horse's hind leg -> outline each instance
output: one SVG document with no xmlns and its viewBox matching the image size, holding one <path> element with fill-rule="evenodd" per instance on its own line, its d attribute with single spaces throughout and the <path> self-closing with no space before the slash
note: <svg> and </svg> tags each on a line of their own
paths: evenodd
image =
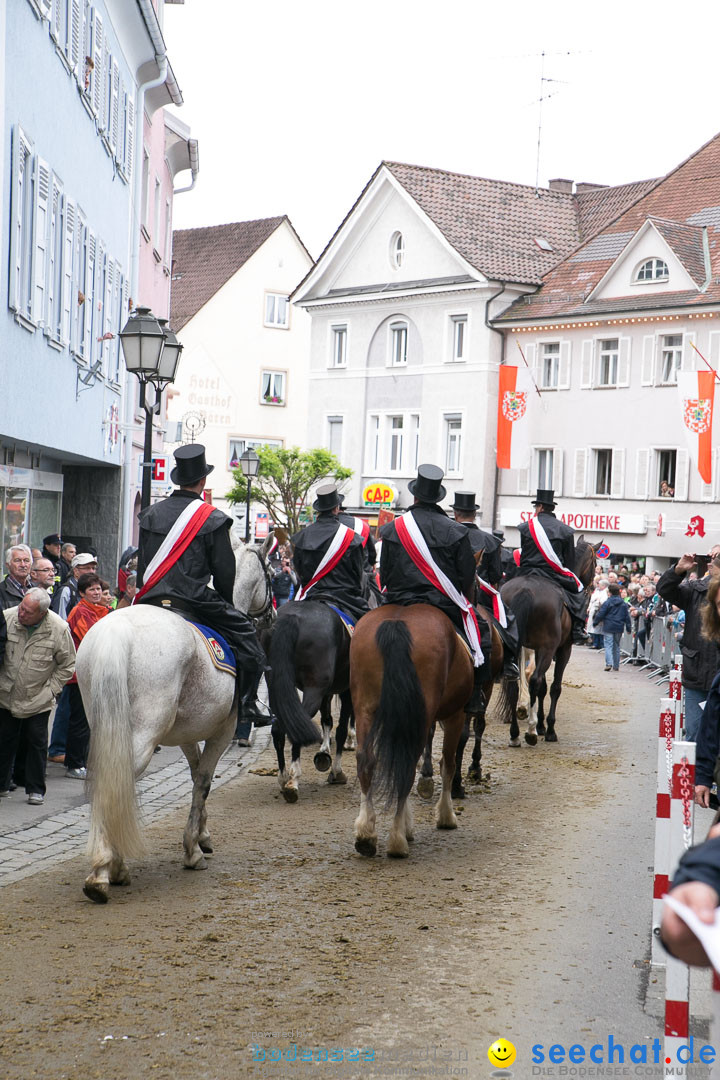
<svg viewBox="0 0 720 1080">
<path fill-rule="evenodd" d="M 342 756 L 346 743 L 349 720 L 352 713 L 352 704 L 349 689 L 340 694 L 340 714 L 336 734 L 335 755 L 328 778 L 328 783 L 335 784 L 347 784 L 347 777 L 342 768 Z"/>
<path fill-rule="evenodd" d="M 506 683 L 505 688 L 510 716 L 509 746 L 514 747 L 518 747 L 521 745 L 519 736 L 518 711 L 519 684 L 514 680 Z"/>
<path fill-rule="evenodd" d="M 421 774 L 417 784 L 417 792 L 420 797 L 428 800 L 432 798 L 434 793 L 433 768 L 432 757 L 432 748 L 436 725 L 433 723 L 429 729 L 428 735 L 422 757 Z"/>
<path fill-rule="evenodd" d="M 321 772 L 327 772 L 332 766 L 331 745 L 331 740 L 333 724 L 332 713 L 332 694 L 323 694 L 314 687 L 304 692 L 302 701 L 303 707 L 311 718 L 320 709 L 321 719 L 322 741 L 320 748 L 315 754 L 313 760 L 316 769 Z"/>
<path fill-rule="evenodd" d="M 203 832 L 205 844 L 209 847 L 209 835 L 206 828 L 206 801 L 215 769 L 222 753 L 229 744 L 234 726 L 235 718 L 232 714 L 224 724 L 222 730 L 205 741 L 203 750 L 200 754 L 193 774 L 193 744 L 181 747 L 190 764 L 193 775 L 193 792 L 190 812 L 183 836 L 184 856 L 184 866 L 189 869 L 206 869 L 207 865 L 200 839 Z"/>
<path fill-rule="evenodd" d="M 458 743 L 462 733 L 465 717 L 464 712 L 459 712 L 455 717 L 444 722 L 444 730 L 441 769 L 442 781 L 442 792 L 436 807 L 436 824 L 438 829 L 453 829 L 457 827 L 457 819 L 452 806 L 451 789 L 456 766 L 455 756 Z"/>
<path fill-rule="evenodd" d="M 477 781 L 481 780 L 482 776 L 481 768 L 482 750 L 482 736 L 486 727 L 486 714 L 484 712 L 474 718 L 474 745 L 472 753 L 471 763 L 468 772 L 468 778 Z"/>
<path fill-rule="evenodd" d="M 547 731 L 545 737 L 545 742 L 557 742 L 557 736 L 555 732 L 556 713 L 557 705 L 562 689 L 562 678 L 571 653 L 572 643 L 561 646 L 556 655 L 554 674 L 550 692 L 551 705 L 548 715 Z"/>
<path fill-rule="evenodd" d="M 357 754 L 358 774 L 361 791 L 360 809 L 354 825 L 355 849 L 359 854 L 366 856 L 374 856 L 377 851 L 376 813 L 373 804 L 371 788 L 374 764 L 371 755 L 363 756 L 363 746 L 371 725 L 371 720 L 358 711 L 356 715 L 358 742 Z"/>
<path fill-rule="evenodd" d="M 464 725 L 460 735 L 457 747 L 455 761 L 455 771 L 452 783 L 452 798 L 464 799 L 466 793 L 462 781 L 462 764 L 464 751 L 469 739 L 471 714 L 464 714 Z"/>
<path fill-rule="evenodd" d="M 213 850 L 207 825 L 207 811 L 205 803 L 203 803 L 200 815 L 198 834 L 198 843 L 201 850 L 204 854 L 212 854 Z M 190 767 L 192 780 L 194 784 L 197 774 L 201 756 L 200 749 L 198 744 L 187 744 L 181 747 Z"/>
<path fill-rule="evenodd" d="M 399 799 L 397 810 L 392 823 L 389 835 L 387 849 L 387 856 L 395 858 L 406 858 L 409 854 L 409 846 L 408 841 L 413 839 L 413 825 L 411 808 L 407 797 Z"/>
</svg>

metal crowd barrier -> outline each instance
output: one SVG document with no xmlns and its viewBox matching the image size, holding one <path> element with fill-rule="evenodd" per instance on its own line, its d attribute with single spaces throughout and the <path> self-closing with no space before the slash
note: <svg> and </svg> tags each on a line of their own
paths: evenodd
<svg viewBox="0 0 720 1080">
<path fill-rule="evenodd" d="M 637 628 L 633 627 L 632 632 L 624 631 L 620 642 L 621 664 L 634 663 L 643 668 L 647 678 L 658 682 L 669 681 L 669 673 L 672 666 L 673 655 L 677 648 L 674 624 L 668 625 L 668 617 L 656 617 L 652 620 L 643 649 L 638 639 Z"/>
</svg>

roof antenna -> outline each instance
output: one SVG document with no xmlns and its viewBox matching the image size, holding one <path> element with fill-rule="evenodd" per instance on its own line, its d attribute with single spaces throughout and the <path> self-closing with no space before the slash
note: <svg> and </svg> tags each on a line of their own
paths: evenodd
<svg viewBox="0 0 720 1080">
<path fill-rule="evenodd" d="M 538 195 L 539 191 L 539 181 L 541 146 L 542 124 L 542 113 L 543 101 L 556 95 L 559 91 L 555 90 L 545 93 L 545 84 L 557 84 L 564 83 L 567 81 L 554 79 L 545 76 L 545 59 L 546 55 L 556 55 L 569 56 L 574 54 L 569 51 L 565 52 L 548 54 L 543 50 L 540 55 L 541 59 L 540 84 L 540 89 L 538 101 L 538 133 L 536 163 L 536 173 L 535 194 Z"/>
</svg>

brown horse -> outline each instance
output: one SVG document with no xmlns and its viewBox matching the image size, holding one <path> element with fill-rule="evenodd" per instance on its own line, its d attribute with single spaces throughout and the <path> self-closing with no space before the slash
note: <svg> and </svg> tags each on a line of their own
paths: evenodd
<svg viewBox="0 0 720 1080">
<path fill-rule="evenodd" d="M 450 619 L 438 609 L 424 603 L 407 606 L 385 605 L 370 612 L 359 621 L 350 647 L 350 684 L 356 722 L 358 775 L 361 788 L 361 807 L 355 825 L 355 848 L 361 855 L 376 855 L 377 843 L 375 800 L 380 799 L 395 812 L 387 847 L 388 856 L 405 857 L 409 854 L 408 840 L 412 839 L 412 815 L 407 801 L 414 782 L 416 767 L 432 725 L 439 720 L 444 729 L 441 771 L 442 792 L 436 808 L 437 828 L 452 829 L 458 827 L 451 800 L 451 785 L 455 770 L 455 755 L 465 721 L 463 709 L 473 690 L 473 664 L 467 649 L 459 637 Z"/>
<path fill-rule="evenodd" d="M 486 711 L 491 699 L 494 683 L 502 671 L 504 654 L 503 644 L 497 629 L 490 619 L 488 611 L 477 604 L 475 608 L 478 619 L 482 619 L 491 626 L 490 678 L 481 685 L 484 700 L 480 710 L 476 715 L 472 716 L 474 740 L 471 762 L 468 772 L 468 779 L 477 780 L 481 779 L 482 738 L 486 725 Z M 420 778 L 417 785 L 418 794 L 423 798 L 430 799 L 434 793 L 432 754 L 432 745 L 436 726 L 433 723 L 426 745 L 422 761 Z M 451 794 L 453 799 L 463 799 L 466 793 L 462 780 L 462 766 L 463 756 L 470 734 L 471 714 L 465 714 L 464 725 L 457 747 L 455 770 L 452 785 Z"/>
<path fill-rule="evenodd" d="M 515 613 L 523 650 L 535 650 L 535 668 L 529 680 L 530 711 L 525 739 L 531 745 L 535 745 L 538 735 L 545 735 L 545 742 L 557 742 L 555 727 L 557 703 L 561 693 L 563 675 L 572 651 L 572 626 L 570 616 L 563 602 L 564 592 L 562 587 L 540 574 L 515 576 L 501 588 L 502 601 Z M 593 580 L 596 563 L 596 553 L 603 541 L 593 546 L 581 536 L 577 539 L 575 573 L 587 590 Z M 510 720 L 510 746 L 520 746 L 517 707 L 519 688 L 517 681 L 503 684 L 503 712 Z M 546 673 L 554 659 L 555 664 L 550 693 L 551 704 L 545 727 L 544 700 L 547 691 Z M 521 670 L 525 670 L 523 654 Z"/>
</svg>

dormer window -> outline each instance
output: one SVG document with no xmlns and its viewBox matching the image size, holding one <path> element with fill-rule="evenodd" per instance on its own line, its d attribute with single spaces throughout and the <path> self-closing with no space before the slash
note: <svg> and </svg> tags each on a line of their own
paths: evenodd
<svg viewBox="0 0 720 1080">
<path fill-rule="evenodd" d="M 402 265 L 404 259 L 405 249 L 403 236 L 401 232 L 397 231 L 392 234 L 390 242 L 390 247 L 389 251 L 390 259 L 390 263 L 393 269 L 399 269 Z"/>
<path fill-rule="evenodd" d="M 667 280 L 669 276 L 668 266 L 664 260 L 657 258 L 651 258 L 643 262 L 639 267 L 637 271 L 635 280 L 639 282 L 653 282 Z"/>
</svg>

